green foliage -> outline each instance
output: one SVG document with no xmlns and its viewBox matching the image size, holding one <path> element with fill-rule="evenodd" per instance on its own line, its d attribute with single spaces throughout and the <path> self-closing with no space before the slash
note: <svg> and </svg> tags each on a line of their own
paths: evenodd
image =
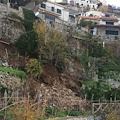
<svg viewBox="0 0 120 120">
<path fill-rule="evenodd" d="M 23 23 L 24 25 L 26 30 L 29 31 L 33 29 L 33 23 L 35 20 L 35 16 L 33 12 L 33 11 L 23 8 L 24 18 Z"/>
<path fill-rule="evenodd" d="M 82 27 L 86 27 L 87 25 L 87 21 L 86 23 L 85 19 L 81 19 L 80 24 L 78 24 Z"/>
<path fill-rule="evenodd" d="M 117 59 L 115 58 L 111 59 L 107 57 L 104 58 L 97 61 L 96 65 L 98 68 L 98 73 L 97 71 L 98 76 L 100 79 L 103 78 L 108 79 L 110 78 L 116 80 L 120 81 L 118 80 L 120 77 L 119 78 L 120 73 L 120 69 L 119 58 Z"/>
<path fill-rule="evenodd" d="M 80 115 L 80 112 L 78 111 L 70 110 L 69 115 L 72 116 L 76 116 Z"/>
<path fill-rule="evenodd" d="M 27 74 L 28 72 L 29 76 L 35 79 L 39 79 L 41 75 L 42 71 L 42 68 L 38 60 L 36 59 L 31 59 L 27 62 L 26 67 L 26 69 L 25 67 Z"/>
<path fill-rule="evenodd" d="M 42 24 L 34 24 L 34 29 L 36 32 L 38 36 L 38 40 L 37 41 L 38 45 L 38 49 L 39 55 L 40 60 L 46 60 L 54 64 L 54 65 L 60 67 L 58 66 L 63 66 L 65 61 L 67 46 L 66 48 L 66 43 L 64 39 L 64 37 L 61 32 L 57 31 L 59 30 L 55 30 L 52 28 L 48 31 L 47 32 L 47 28 L 44 23 L 40 23 Z"/>
<path fill-rule="evenodd" d="M 33 21 L 26 19 L 24 19 L 23 22 L 23 24 L 27 32 L 28 31 L 33 30 Z"/>
<path fill-rule="evenodd" d="M 116 95 L 116 99 L 120 99 L 120 94 L 119 96 L 120 88 L 113 88 L 109 85 L 105 83 L 97 82 L 89 81 L 83 82 L 84 86 L 85 84 L 85 89 L 82 91 L 86 92 L 84 93 L 87 94 L 87 99 L 90 100 L 91 100 L 92 96 L 93 95 L 94 95 L 93 100 L 98 100 L 101 99 L 99 100 L 107 99 L 105 100 L 110 100 L 110 96 L 114 101 L 114 99 Z"/>
<path fill-rule="evenodd" d="M 106 55 L 106 50 L 101 46 L 103 45 L 96 43 L 98 42 L 93 42 L 95 43 L 90 44 L 88 48 L 89 52 L 89 54 L 88 52 L 89 56 L 96 57 L 102 57 Z"/>
<path fill-rule="evenodd" d="M 29 31 L 26 33 L 20 36 L 20 39 L 19 37 L 16 43 L 16 46 L 21 52 L 25 54 L 26 53 L 30 55 L 36 53 L 37 51 L 37 44 L 36 39 L 37 41 L 37 35 L 34 30 L 30 30 L 32 31 Z"/>
<path fill-rule="evenodd" d="M 89 27 L 89 29 L 93 29 L 94 25 L 95 24 L 91 21 L 86 21 L 85 19 L 81 19 L 80 21 L 80 25 L 79 23 L 78 26 L 85 27 Z"/>
<path fill-rule="evenodd" d="M 90 57 L 83 55 L 79 57 L 77 57 L 77 58 L 82 66 L 86 69 L 90 68 L 88 66 L 88 62 L 90 59 Z"/>
<path fill-rule="evenodd" d="M 14 76 L 20 77 L 21 79 L 26 77 L 26 73 L 23 71 L 18 70 L 6 67 L 0 67 L 0 71 L 5 72 L 7 72 L 9 75 Z"/>
<path fill-rule="evenodd" d="M 35 20 L 35 16 L 33 11 L 23 8 L 24 18 L 28 20 L 33 21 Z"/>
<path fill-rule="evenodd" d="M 48 108 L 45 110 L 45 114 L 49 116 L 48 117 L 52 118 L 57 117 L 66 117 L 67 116 L 67 112 L 65 111 L 60 110 L 62 109 L 52 108 Z"/>
</svg>

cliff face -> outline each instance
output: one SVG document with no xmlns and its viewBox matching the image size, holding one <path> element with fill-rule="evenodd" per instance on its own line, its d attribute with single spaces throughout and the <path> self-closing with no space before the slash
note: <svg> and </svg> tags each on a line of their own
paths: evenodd
<svg viewBox="0 0 120 120">
<path fill-rule="evenodd" d="M 3 40 L 14 43 L 17 38 L 22 34 L 26 31 L 25 30 L 24 27 L 19 18 L 20 17 L 22 17 L 23 16 L 22 9 L 21 9 L 18 11 L 7 7 L 7 6 L 0 4 L 0 38 Z"/>
</svg>

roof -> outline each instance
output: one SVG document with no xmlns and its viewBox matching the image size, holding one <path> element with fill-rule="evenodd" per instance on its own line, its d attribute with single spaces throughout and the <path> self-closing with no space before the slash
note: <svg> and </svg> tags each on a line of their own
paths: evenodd
<svg viewBox="0 0 120 120">
<path fill-rule="evenodd" d="M 81 18 L 85 19 L 98 20 L 99 18 L 99 16 L 94 17 L 86 16 L 78 16 Z"/>
<path fill-rule="evenodd" d="M 102 15 L 101 20 L 106 21 L 111 21 L 118 22 L 118 19 L 115 17 L 107 17 L 103 16 Z"/>
</svg>

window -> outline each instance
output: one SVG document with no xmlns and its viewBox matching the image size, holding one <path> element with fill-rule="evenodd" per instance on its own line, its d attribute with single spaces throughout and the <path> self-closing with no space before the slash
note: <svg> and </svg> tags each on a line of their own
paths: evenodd
<svg viewBox="0 0 120 120">
<path fill-rule="evenodd" d="M 51 7 L 51 11 L 54 11 L 54 7 Z"/>
<path fill-rule="evenodd" d="M 47 19 L 51 19 L 49 20 L 55 21 L 55 17 L 51 16 L 47 14 L 45 14 L 45 18 Z"/>
<path fill-rule="evenodd" d="M 105 17 L 110 17 L 110 15 L 108 14 L 106 14 Z"/>
<path fill-rule="evenodd" d="M 70 1 L 70 5 L 74 5 L 74 1 Z"/>
<path fill-rule="evenodd" d="M 83 6 L 83 4 L 80 5 Z"/>
<path fill-rule="evenodd" d="M 114 25 L 114 22 L 106 22 L 106 25 Z"/>
<path fill-rule="evenodd" d="M 106 30 L 106 34 L 109 35 L 118 35 L 118 31 L 110 30 Z"/>
<path fill-rule="evenodd" d="M 88 1 L 87 2 L 88 4 Z"/>
<path fill-rule="evenodd" d="M 61 10 L 59 9 L 57 9 L 57 13 L 61 14 Z"/>
<path fill-rule="evenodd" d="M 46 8 L 46 4 L 43 4 L 42 2 L 41 7 L 42 8 Z"/>
<path fill-rule="evenodd" d="M 95 7 L 93 4 L 93 9 Z"/>
<path fill-rule="evenodd" d="M 93 23 L 96 25 L 97 25 L 97 22 Z"/>
</svg>

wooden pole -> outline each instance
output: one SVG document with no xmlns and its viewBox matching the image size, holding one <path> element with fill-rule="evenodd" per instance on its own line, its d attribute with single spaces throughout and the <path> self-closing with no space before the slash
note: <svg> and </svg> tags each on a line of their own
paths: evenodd
<svg viewBox="0 0 120 120">
<path fill-rule="evenodd" d="M 4 98 L 4 103 L 5 101 L 4 106 L 6 109 L 7 103 L 7 93 L 5 89 Z M 6 117 L 7 110 L 5 109 L 5 113 L 4 120 L 6 120 L 6 119 L 7 115 Z"/>
<path fill-rule="evenodd" d="M 94 114 L 94 103 L 92 103 L 92 114 Z"/>
</svg>

